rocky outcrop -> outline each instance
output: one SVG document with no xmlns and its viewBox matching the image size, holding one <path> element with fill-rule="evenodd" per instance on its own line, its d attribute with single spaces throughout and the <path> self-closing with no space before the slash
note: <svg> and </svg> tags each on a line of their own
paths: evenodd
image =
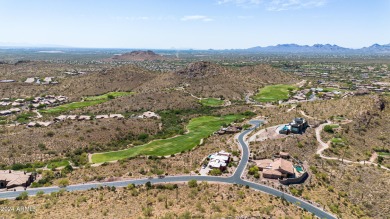
<svg viewBox="0 0 390 219">
<path fill-rule="evenodd" d="M 375 106 L 378 110 L 382 111 L 384 110 L 386 106 L 386 102 L 383 98 L 379 97 L 376 97 L 375 100 Z"/>
<path fill-rule="evenodd" d="M 139 50 L 137 51 L 133 51 L 129 53 L 125 53 L 120 55 L 116 55 L 110 59 L 113 59 L 111 60 L 128 61 L 145 61 L 160 60 L 164 60 L 167 58 L 165 57 L 160 55 L 150 50 L 145 51 L 141 51 Z"/>
<path fill-rule="evenodd" d="M 182 69 L 176 72 L 178 75 L 189 78 L 202 78 L 215 76 L 220 74 L 224 72 L 225 71 L 223 67 L 213 63 L 205 61 L 201 61 L 203 62 L 197 62 L 189 64 L 189 65 Z"/>
</svg>

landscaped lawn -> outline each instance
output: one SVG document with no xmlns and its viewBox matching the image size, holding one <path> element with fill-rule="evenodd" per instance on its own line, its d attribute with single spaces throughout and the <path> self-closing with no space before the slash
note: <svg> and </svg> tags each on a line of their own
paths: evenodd
<svg viewBox="0 0 390 219">
<path fill-rule="evenodd" d="M 179 153 L 183 151 L 187 151 L 193 148 L 199 144 L 201 139 L 206 138 L 219 129 L 221 125 L 228 124 L 238 119 L 244 118 L 244 115 L 227 115 L 229 116 L 218 117 L 208 116 L 204 116 L 192 119 L 189 123 L 187 127 L 189 132 L 187 134 L 167 139 L 153 141 L 147 144 L 130 148 L 126 150 L 110 152 L 99 154 L 94 154 L 92 157 L 92 163 L 102 163 L 104 162 L 118 160 L 139 155 L 146 155 L 165 156 L 174 154 Z"/>
<path fill-rule="evenodd" d="M 285 85 L 282 84 L 278 85 L 271 85 L 260 89 L 259 93 L 257 93 L 254 97 L 253 95 L 253 99 L 259 102 L 271 102 L 288 99 L 289 95 L 289 89 L 292 90 L 296 89 L 296 87 L 292 85 Z"/>
<path fill-rule="evenodd" d="M 332 138 L 331 141 L 333 143 L 343 143 L 344 142 L 343 139 L 339 138 Z"/>
<path fill-rule="evenodd" d="M 390 153 L 388 152 L 379 152 L 379 154 L 378 152 L 379 156 L 388 157 L 390 157 Z"/>
<path fill-rule="evenodd" d="M 339 138 L 332 138 L 331 141 L 331 145 L 334 147 L 344 147 L 346 143 L 344 140 L 345 139 Z"/>
<path fill-rule="evenodd" d="M 84 98 L 84 101 L 78 102 L 74 102 L 66 104 L 51 108 L 43 110 L 40 110 L 41 113 L 52 114 L 57 114 L 69 111 L 80 108 L 96 105 L 103 103 L 117 97 L 131 95 L 135 93 L 133 92 L 109 92 L 109 93 L 97 96 L 93 96 Z"/>
<path fill-rule="evenodd" d="M 201 99 L 200 102 L 202 105 L 207 106 L 219 106 L 223 105 L 224 101 L 216 98 L 203 98 L 205 99 Z"/>
<path fill-rule="evenodd" d="M 69 162 L 68 160 L 60 160 L 58 161 L 54 161 L 49 163 L 47 167 L 48 168 L 50 169 L 59 167 L 66 166 L 70 163 Z"/>
<path fill-rule="evenodd" d="M 110 92 L 102 95 L 96 96 L 85 97 L 84 100 L 87 101 L 104 100 L 106 100 L 116 98 L 118 97 L 132 95 L 136 93 L 134 92 Z"/>
</svg>

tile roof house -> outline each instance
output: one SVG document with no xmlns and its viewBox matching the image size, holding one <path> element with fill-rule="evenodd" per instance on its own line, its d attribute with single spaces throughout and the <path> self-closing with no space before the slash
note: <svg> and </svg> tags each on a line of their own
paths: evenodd
<svg viewBox="0 0 390 219">
<path fill-rule="evenodd" d="M 284 174 L 291 175 L 295 174 L 294 173 L 294 168 L 292 162 L 281 158 L 275 160 L 273 161 L 275 162 L 271 163 L 272 169 L 276 170 Z"/>
<path fill-rule="evenodd" d="M 285 152 L 279 152 L 279 156 L 282 158 L 288 159 L 290 157 L 289 153 Z"/>
<path fill-rule="evenodd" d="M 139 117 L 144 118 L 155 118 L 160 119 L 160 116 L 157 114 L 153 112 L 149 111 L 145 112 Z"/>
<path fill-rule="evenodd" d="M 0 115 L 2 116 L 12 114 L 12 112 L 8 110 L 2 110 L 4 111 L 0 111 Z"/>
<path fill-rule="evenodd" d="M 109 117 L 112 118 L 122 119 L 125 117 L 123 115 L 119 114 L 110 114 Z"/>
<path fill-rule="evenodd" d="M 61 115 L 59 116 L 54 118 L 54 121 L 63 121 L 67 119 L 67 116 L 65 115 Z"/>
<path fill-rule="evenodd" d="M 25 82 L 26 83 L 34 83 L 35 82 L 35 78 L 27 78 Z"/>
<path fill-rule="evenodd" d="M 81 114 L 78 118 L 79 121 L 86 120 L 91 120 L 91 116 L 82 115 Z"/>
<path fill-rule="evenodd" d="M 96 117 L 94 118 L 99 119 L 106 119 L 110 117 L 107 115 L 96 115 Z"/>
<path fill-rule="evenodd" d="M 283 159 L 284 158 L 278 158 L 274 160 L 267 159 L 261 160 L 255 160 L 256 164 L 263 173 L 263 177 L 265 178 L 269 178 L 273 179 L 286 177 L 290 176 L 295 175 L 293 163 L 291 161 Z"/>
<path fill-rule="evenodd" d="M 257 164 L 255 165 L 258 166 L 260 171 L 261 171 L 265 169 L 270 169 L 271 167 L 271 163 L 274 161 L 270 159 L 265 159 L 263 160 L 257 160 L 253 161 Z"/>
<path fill-rule="evenodd" d="M 28 173 L 20 171 L 3 170 L 1 171 L 0 172 L 0 188 L 11 188 L 20 186 L 27 187 L 33 181 L 33 177 L 32 173 Z"/>
<path fill-rule="evenodd" d="M 12 108 L 8 110 L 11 111 L 13 113 L 21 112 L 22 111 L 18 108 Z"/>
<path fill-rule="evenodd" d="M 78 116 L 76 115 L 69 115 L 68 114 L 67 119 L 73 120 L 76 120 Z"/>
<path fill-rule="evenodd" d="M 282 173 L 276 170 L 270 169 L 264 169 L 264 171 L 262 173 L 264 178 L 274 179 L 278 179 L 282 177 Z"/>
</svg>

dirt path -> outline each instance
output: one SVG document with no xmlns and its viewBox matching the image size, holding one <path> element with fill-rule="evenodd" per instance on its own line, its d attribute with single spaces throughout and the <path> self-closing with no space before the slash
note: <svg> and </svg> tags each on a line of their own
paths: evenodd
<svg viewBox="0 0 390 219">
<path fill-rule="evenodd" d="M 378 155 L 375 151 L 370 158 L 369 160 L 370 162 L 374 162 L 378 157 Z"/>
<path fill-rule="evenodd" d="M 188 94 L 192 97 L 198 100 L 206 99 L 208 98 L 204 98 L 198 97 L 189 92 L 184 89 L 183 88 L 183 92 L 187 93 Z M 227 100 L 224 100 L 224 102 L 222 106 L 229 106 L 231 105 L 231 101 Z"/>
<path fill-rule="evenodd" d="M 300 110 L 300 113 L 305 117 L 315 120 L 317 120 L 317 118 L 312 117 L 308 115 L 302 110 Z"/>
<path fill-rule="evenodd" d="M 42 118 L 43 117 L 38 110 L 37 110 L 32 111 L 37 114 L 37 117 L 35 118 Z"/>
<path fill-rule="evenodd" d="M 295 105 L 293 106 L 286 111 L 287 112 L 289 112 L 297 108 L 296 107 Z"/>
<path fill-rule="evenodd" d="M 319 147 L 317 151 L 316 150 L 316 154 L 320 155 L 321 158 L 328 158 L 322 155 L 323 151 L 329 148 L 329 142 L 327 143 L 323 142 L 321 138 L 321 133 L 324 127 L 325 126 L 330 124 L 332 123 L 328 121 L 327 123 L 322 124 L 315 129 L 316 138 L 318 143 L 319 143 Z"/>
<path fill-rule="evenodd" d="M 302 87 L 306 84 L 307 81 L 305 80 L 303 80 L 301 81 L 295 84 L 297 85 L 295 86 Z"/>
<path fill-rule="evenodd" d="M 328 147 L 329 149 L 330 142 L 324 143 L 321 138 L 321 133 L 325 125 L 333 124 L 329 121 L 327 121 L 327 123 L 322 124 L 318 127 L 315 130 L 317 142 L 319 143 L 319 147 L 317 151 L 316 152 L 321 158 L 331 160 L 336 160 L 340 161 L 344 163 L 349 163 L 367 165 L 371 165 L 378 166 L 378 164 L 373 162 L 376 158 L 374 154 L 376 154 L 375 152 L 371 157 L 369 161 L 364 161 L 356 162 L 340 158 L 336 157 L 328 157 L 322 154 Z M 385 170 L 390 171 L 390 169 L 383 166 L 380 166 L 381 168 Z"/>
<path fill-rule="evenodd" d="M 248 141 L 250 142 L 263 141 L 269 139 L 274 139 L 281 138 L 278 132 L 277 133 L 278 127 L 285 125 L 283 124 L 282 124 L 274 126 L 265 128 L 260 130 L 251 136 L 249 137 Z M 288 137 L 286 134 L 285 136 L 281 136 L 284 137 Z"/>
</svg>

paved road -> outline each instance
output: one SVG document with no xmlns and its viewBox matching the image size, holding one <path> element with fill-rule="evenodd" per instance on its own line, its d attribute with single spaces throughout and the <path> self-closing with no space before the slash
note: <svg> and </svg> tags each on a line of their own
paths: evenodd
<svg viewBox="0 0 390 219">
<path fill-rule="evenodd" d="M 250 129 L 244 131 L 239 135 L 238 140 L 242 148 L 242 155 L 241 160 L 234 174 L 229 177 L 205 176 L 171 176 L 160 179 L 156 178 L 150 179 L 136 179 L 111 182 L 105 182 L 71 185 L 65 188 L 68 191 L 78 191 L 87 190 L 93 188 L 97 188 L 101 186 L 107 186 L 124 187 L 132 183 L 136 185 L 142 185 L 149 181 L 154 184 L 157 183 L 171 183 L 186 182 L 193 179 L 199 181 L 204 181 L 220 183 L 238 184 L 248 186 L 253 189 L 261 191 L 278 197 L 282 197 L 286 200 L 303 208 L 321 218 L 334 219 L 336 217 L 317 207 L 301 199 L 268 186 L 254 183 L 241 179 L 241 176 L 245 169 L 249 158 L 249 149 L 248 145 L 245 141 L 245 136 L 261 125 L 262 121 L 251 121 L 250 123 L 255 126 Z M 36 195 L 37 191 L 42 191 L 46 193 L 57 192 L 62 188 L 56 187 L 43 187 L 41 188 L 29 188 L 25 191 L 30 195 Z M 24 191 L 10 191 L 8 192 L 0 192 L 0 198 L 6 198 L 8 199 L 15 198 Z"/>
<path fill-rule="evenodd" d="M 249 148 L 249 147 L 246 141 L 245 143 L 245 137 L 255 129 L 259 127 L 262 123 L 262 121 L 257 120 L 253 120 L 249 122 L 254 126 L 252 128 L 244 131 L 239 135 L 238 140 L 238 141 L 241 146 L 241 159 L 239 164 L 236 169 L 235 173 L 232 175 L 233 179 L 238 180 L 240 180 L 243 173 L 247 165 L 249 158 L 249 153 L 250 155 Z"/>
</svg>

